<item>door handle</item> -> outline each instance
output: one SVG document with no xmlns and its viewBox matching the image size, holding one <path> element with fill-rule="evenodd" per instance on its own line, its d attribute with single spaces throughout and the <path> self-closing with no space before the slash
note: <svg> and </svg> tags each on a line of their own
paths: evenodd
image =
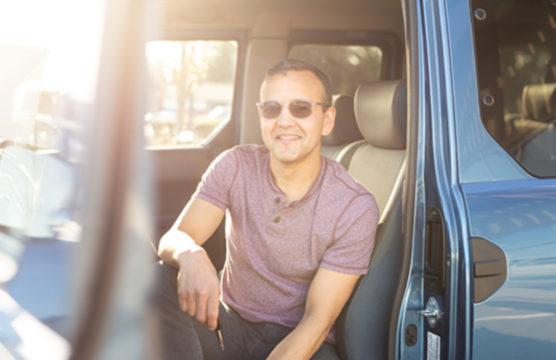
<svg viewBox="0 0 556 360">
<path fill-rule="evenodd" d="M 430 327 L 434 328 L 439 320 L 442 318 L 443 313 L 440 309 L 438 302 L 434 297 L 430 297 L 427 302 L 426 309 L 417 311 L 418 314 L 425 317 Z"/>
<path fill-rule="evenodd" d="M 485 300 L 500 288 L 506 280 L 507 276 L 507 262 L 505 253 L 500 247 L 485 239 L 478 237 L 471 238 L 473 261 L 474 293 L 474 302 L 477 303 Z"/>
</svg>

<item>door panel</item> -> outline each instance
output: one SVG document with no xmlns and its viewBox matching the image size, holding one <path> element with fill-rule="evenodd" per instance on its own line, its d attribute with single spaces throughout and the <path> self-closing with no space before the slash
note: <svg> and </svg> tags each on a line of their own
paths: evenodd
<svg viewBox="0 0 556 360">
<path fill-rule="evenodd" d="M 475 103 L 480 117 L 470 117 L 470 121 L 458 123 L 459 142 L 458 147 L 462 188 L 466 200 L 471 237 L 486 239 L 503 252 L 506 259 L 507 278 L 493 294 L 475 292 L 473 327 L 473 357 L 479 359 L 553 359 L 556 345 L 556 179 L 555 137 L 553 131 L 556 107 L 554 62 L 556 58 L 556 29 L 554 25 L 556 10 L 550 2 L 539 0 L 493 1 L 471 0 L 468 14 L 473 27 L 475 46 L 474 52 L 477 78 Z M 492 280 L 500 275 L 500 269 L 489 268 L 485 272 Z M 499 253 L 498 260 L 489 265 L 503 266 Z M 475 278 L 484 270 L 475 266 Z M 475 265 L 482 260 L 474 255 Z"/>
<path fill-rule="evenodd" d="M 525 359 L 552 359 L 556 348 L 556 225 L 556 180 L 526 180 L 493 184 L 489 183 L 465 184 L 463 188 L 466 195 L 470 216 L 470 224 L 473 235 L 488 239 L 505 253 L 508 260 L 508 277 L 500 289 L 483 301 L 475 302 L 474 308 L 473 359 Z"/>
</svg>

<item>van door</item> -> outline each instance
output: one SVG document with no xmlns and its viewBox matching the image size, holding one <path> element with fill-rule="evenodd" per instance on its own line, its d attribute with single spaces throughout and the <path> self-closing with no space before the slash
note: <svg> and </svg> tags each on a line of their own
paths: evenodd
<svg viewBox="0 0 556 360">
<path fill-rule="evenodd" d="M 554 125 L 556 118 L 556 7 L 552 1 L 495 1 L 471 0 L 469 15 L 473 28 L 478 83 L 476 93 L 480 117 L 475 117 L 466 128 L 457 129 L 466 135 L 459 137 L 460 179 L 468 210 L 473 262 L 473 307 L 472 354 L 475 359 L 552 359 L 556 348 L 556 201 L 556 136 Z"/>
<path fill-rule="evenodd" d="M 413 44 L 412 68 L 416 84 L 411 88 L 419 95 L 412 109 L 412 149 L 414 181 L 408 188 L 408 198 L 414 208 L 411 218 L 412 262 L 398 330 L 400 358 L 551 359 L 556 348 L 556 256 L 556 167 L 554 123 L 556 116 L 556 8 L 547 1 L 473 1 L 446 1 L 435 3 L 424 1 L 409 6 L 416 35 Z"/>
</svg>

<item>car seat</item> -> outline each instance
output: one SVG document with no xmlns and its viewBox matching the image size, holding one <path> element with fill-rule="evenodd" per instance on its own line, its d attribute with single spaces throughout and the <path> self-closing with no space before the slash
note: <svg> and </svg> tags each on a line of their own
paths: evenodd
<svg viewBox="0 0 556 360">
<path fill-rule="evenodd" d="M 346 145 L 357 141 L 363 138 L 360 132 L 355 118 L 353 100 L 351 96 L 340 94 L 338 94 L 333 96 L 332 106 L 336 109 L 336 116 L 335 125 L 332 131 L 329 135 L 323 137 L 322 142 L 321 153 L 324 155 L 341 162 L 339 155 Z"/>
<path fill-rule="evenodd" d="M 342 359 L 388 359 L 388 352 L 391 318 L 398 280 L 401 274 L 402 228 L 402 192 L 405 173 L 406 141 L 406 80 L 396 81 L 375 81 L 362 84 L 355 93 L 354 107 L 357 123 L 364 138 L 364 142 L 356 142 L 347 147 L 352 154 L 346 167 L 354 178 L 369 190 L 374 195 L 381 213 L 371 262 L 367 275 L 361 278 L 355 291 L 336 323 L 337 350 Z"/>
</svg>

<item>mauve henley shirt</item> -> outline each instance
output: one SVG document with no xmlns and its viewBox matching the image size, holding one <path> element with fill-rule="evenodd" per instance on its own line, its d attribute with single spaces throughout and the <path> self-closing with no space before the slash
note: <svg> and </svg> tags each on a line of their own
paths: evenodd
<svg viewBox="0 0 556 360">
<path fill-rule="evenodd" d="M 321 169 L 314 184 L 302 199 L 287 203 L 285 194 L 275 184 L 270 170 L 268 149 L 259 145 L 240 145 L 224 152 L 216 158 L 205 173 L 194 195 L 215 205 L 227 212 L 226 236 L 227 254 L 222 276 L 222 300 L 245 319 L 254 322 L 271 322 L 294 328 L 303 316 L 306 297 L 310 283 L 319 267 L 350 274 L 365 274 L 368 268 L 379 216 L 379 211 L 374 198 L 363 186 L 356 182 L 338 162 L 323 156 Z M 326 340 L 334 344 L 333 331 Z"/>
</svg>

